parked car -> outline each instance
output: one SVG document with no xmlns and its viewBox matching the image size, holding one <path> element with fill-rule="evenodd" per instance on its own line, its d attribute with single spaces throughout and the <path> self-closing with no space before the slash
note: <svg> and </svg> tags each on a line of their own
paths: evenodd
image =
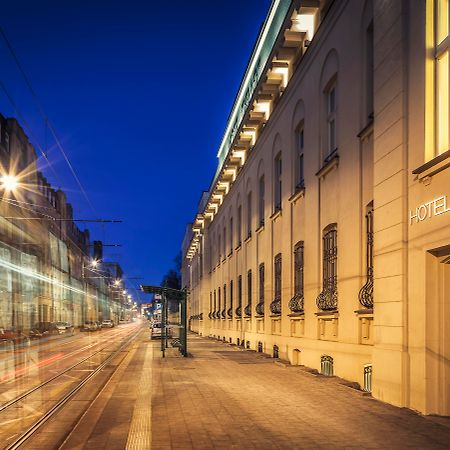
<svg viewBox="0 0 450 450">
<path fill-rule="evenodd" d="M 39 338 L 45 337 L 52 334 L 56 334 L 59 332 L 56 328 L 55 323 L 51 322 L 37 322 L 31 328 L 29 334 L 30 338 L 34 339 Z"/>
<path fill-rule="evenodd" d="M 55 330 L 56 328 L 58 334 L 69 334 L 73 335 L 74 333 L 74 328 L 72 324 L 68 322 L 64 322 L 60 321 L 62 322 L 56 322 L 55 325 Z"/>
<path fill-rule="evenodd" d="M 104 320 L 103 320 L 101 325 L 103 329 L 104 328 L 111 328 L 115 326 L 113 321 L 110 319 L 106 319 Z"/>
<path fill-rule="evenodd" d="M 81 331 L 95 331 L 99 329 L 97 322 L 93 321 L 85 321 L 81 328 Z"/>
<path fill-rule="evenodd" d="M 129 322 L 125 319 L 120 319 L 119 322 L 119 324 L 125 324 Z"/>
<path fill-rule="evenodd" d="M 0 342 L 6 342 L 21 343 L 29 340 L 29 337 L 23 333 L 22 332 L 21 330 L 17 330 L 17 331 L 13 328 L 0 328 Z"/>
<path fill-rule="evenodd" d="M 162 326 L 161 322 L 153 322 L 155 323 L 151 324 L 150 331 L 151 329 L 150 335 L 150 339 L 162 338 Z"/>
</svg>

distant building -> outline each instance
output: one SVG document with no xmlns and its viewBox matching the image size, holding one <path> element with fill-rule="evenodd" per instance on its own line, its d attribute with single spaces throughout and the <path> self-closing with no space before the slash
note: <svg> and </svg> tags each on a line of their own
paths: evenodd
<svg viewBox="0 0 450 450">
<path fill-rule="evenodd" d="M 124 295 L 119 299 L 114 295 L 113 278 L 102 266 L 102 261 L 93 268 L 89 232 L 80 230 L 73 220 L 73 210 L 63 191 L 54 189 L 38 169 L 36 152 L 17 121 L 0 115 L 0 177 L 14 174 L 20 183 L 12 193 L 2 188 L 0 206 L 0 328 L 11 328 L 25 332 L 40 322 L 68 321 L 79 327 L 85 320 L 119 319 Z"/>
<path fill-rule="evenodd" d="M 355 0 L 343 1 L 274 1 L 255 45 L 218 152 L 218 168 L 205 202 L 201 204 L 192 226 L 190 244 L 184 254 L 183 283 L 190 287 L 191 328 L 200 333 L 317 369 L 322 373 L 356 381 L 377 399 L 430 414 L 450 415 L 450 194 L 448 2 L 444 0 L 408 1 Z"/>
</svg>

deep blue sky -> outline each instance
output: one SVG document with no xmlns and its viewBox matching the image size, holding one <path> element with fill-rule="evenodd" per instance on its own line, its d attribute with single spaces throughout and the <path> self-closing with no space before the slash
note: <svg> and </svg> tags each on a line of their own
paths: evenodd
<svg viewBox="0 0 450 450">
<path fill-rule="evenodd" d="M 193 219 L 202 190 L 208 189 L 217 164 L 216 155 L 231 107 L 259 30 L 270 5 L 270 0 L 199 0 L 189 1 L 142 0 L 26 1 L 16 0 L 2 3 L 0 24 L 5 31 L 60 137 L 71 161 L 95 209 L 94 213 L 80 192 L 58 150 L 50 149 L 49 156 L 60 177 L 56 181 L 49 169 L 44 170 L 50 181 L 67 192 L 78 218 L 93 217 L 123 219 L 124 224 L 89 225 L 93 239 L 103 239 L 107 243 L 122 243 L 123 249 L 106 251 L 106 258 L 120 261 L 129 277 L 142 277 L 146 283 L 159 283 L 165 272 L 173 266 L 173 259 L 179 250 L 187 222 Z M 4 82 L 41 145 L 45 142 L 44 122 L 4 43 L 0 40 L 0 79 Z M 0 91 L 0 112 L 8 117 L 15 115 L 6 97 Z M 46 145 L 53 147 L 49 137 Z"/>
</svg>

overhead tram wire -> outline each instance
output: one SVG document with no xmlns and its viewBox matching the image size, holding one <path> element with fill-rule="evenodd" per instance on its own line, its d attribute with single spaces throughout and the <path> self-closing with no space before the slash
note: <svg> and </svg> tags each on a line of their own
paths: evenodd
<svg viewBox="0 0 450 450">
<path fill-rule="evenodd" d="M 61 187 L 62 185 L 61 181 L 46 153 L 42 148 L 27 121 L 21 112 L 11 95 L 2 81 L 0 79 L 0 86 L 3 91 L 11 104 L 15 112 L 19 118 L 29 134 L 37 146 L 41 154 L 44 158 L 51 170 L 56 180 Z"/>
<path fill-rule="evenodd" d="M 15 52 L 2 27 L 0 27 L 0 32 L 11 54 L 35 101 L 41 115 L 49 129 L 69 168 L 81 191 L 90 207 L 93 213 L 97 215 L 97 213 L 78 177 L 76 174 L 74 169 L 68 158 L 66 153 L 57 135 L 55 130 L 48 117 L 40 101 Z"/>
</svg>

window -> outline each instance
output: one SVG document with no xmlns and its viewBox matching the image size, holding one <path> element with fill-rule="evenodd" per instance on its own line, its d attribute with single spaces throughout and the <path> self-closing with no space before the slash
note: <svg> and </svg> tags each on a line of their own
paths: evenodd
<svg viewBox="0 0 450 450">
<path fill-rule="evenodd" d="M 218 302 L 216 316 L 218 318 L 222 317 L 221 316 L 221 289 L 219 286 L 218 291 Z"/>
<path fill-rule="evenodd" d="M 290 310 L 295 313 L 303 312 L 304 308 L 304 245 L 302 240 L 295 245 L 294 250 L 294 297 L 290 300 L 289 305 Z"/>
<path fill-rule="evenodd" d="M 222 248 L 221 245 L 221 236 L 219 233 L 218 238 L 218 263 L 220 263 L 221 257 Z"/>
<path fill-rule="evenodd" d="M 231 318 L 232 318 L 233 314 L 233 280 L 230 280 L 229 293 L 230 297 L 229 308 L 227 312 L 228 317 Z"/>
<path fill-rule="evenodd" d="M 213 308 L 212 299 L 212 292 L 210 292 L 210 296 L 209 309 L 209 313 L 208 315 L 211 320 L 212 317 Z"/>
<path fill-rule="evenodd" d="M 227 288 L 225 283 L 223 286 L 223 305 L 222 314 L 222 318 L 225 318 L 226 316 L 227 291 Z"/>
<path fill-rule="evenodd" d="M 247 274 L 247 305 L 245 309 L 245 313 L 247 317 L 252 315 L 252 272 L 250 269 Z"/>
<path fill-rule="evenodd" d="M 239 319 L 241 317 L 242 313 L 242 277 L 243 276 L 239 275 L 238 280 L 238 305 L 236 309 L 236 315 Z"/>
<path fill-rule="evenodd" d="M 435 69 L 436 89 L 435 95 L 436 105 L 436 155 L 442 154 L 450 149 L 449 140 L 449 121 L 450 117 L 449 104 L 449 48 L 450 44 L 449 37 L 449 0 L 435 0 L 435 35 L 434 39 L 435 59 L 436 65 Z"/>
<path fill-rule="evenodd" d="M 224 225 L 223 230 L 223 257 L 226 258 L 227 254 L 226 249 L 227 245 L 226 232 L 226 228 Z"/>
<path fill-rule="evenodd" d="M 374 41 L 373 22 L 370 23 L 366 31 L 366 114 L 368 120 L 373 120 L 374 114 Z"/>
<path fill-rule="evenodd" d="M 274 160 L 274 212 L 281 210 L 282 204 L 282 156 L 280 152 Z"/>
<path fill-rule="evenodd" d="M 241 244 L 242 236 L 242 208 L 240 204 L 238 207 L 237 215 L 238 213 L 237 222 L 237 234 L 238 246 L 242 245 Z"/>
<path fill-rule="evenodd" d="M 233 234 L 234 230 L 233 229 L 233 219 L 231 216 L 230 221 L 230 254 L 233 253 Z"/>
<path fill-rule="evenodd" d="M 337 228 L 336 224 L 331 224 L 324 229 L 323 234 L 323 285 L 322 290 L 317 299 L 317 306 L 322 310 L 337 310 Z"/>
<path fill-rule="evenodd" d="M 261 176 L 259 180 L 259 195 L 258 210 L 259 222 L 259 226 L 263 226 L 264 224 L 265 208 L 265 181 L 264 176 Z"/>
<path fill-rule="evenodd" d="M 298 191 L 304 188 L 304 125 L 303 120 L 298 127 L 296 131 L 296 148 L 295 159 L 296 157 L 295 166 L 295 191 Z"/>
<path fill-rule="evenodd" d="M 337 84 L 333 83 L 326 92 L 327 112 L 327 133 L 328 137 L 327 148 L 327 152 L 326 157 L 330 156 L 337 148 L 336 133 L 336 85 Z"/>
<path fill-rule="evenodd" d="M 252 229 L 252 194 L 250 191 L 247 196 L 247 238 L 251 237 Z"/>
<path fill-rule="evenodd" d="M 281 254 L 277 254 L 274 259 L 274 299 L 270 305 L 270 309 L 273 315 L 281 315 L 281 301 L 282 279 L 282 259 Z"/>
<path fill-rule="evenodd" d="M 257 314 L 263 316 L 264 314 L 264 290 L 265 274 L 265 270 L 264 263 L 259 264 L 259 302 L 256 306 L 256 310 Z"/>
<path fill-rule="evenodd" d="M 367 206 L 366 223 L 366 261 L 367 275 L 366 282 L 359 292 L 359 300 L 362 306 L 369 309 L 373 308 L 373 239 L 374 235 L 373 226 L 373 201 Z"/>
<path fill-rule="evenodd" d="M 213 315 L 212 313 L 213 318 L 216 318 L 217 306 L 216 300 L 217 300 L 216 294 L 216 290 L 214 290 L 214 306 Z"/>
</svg>

